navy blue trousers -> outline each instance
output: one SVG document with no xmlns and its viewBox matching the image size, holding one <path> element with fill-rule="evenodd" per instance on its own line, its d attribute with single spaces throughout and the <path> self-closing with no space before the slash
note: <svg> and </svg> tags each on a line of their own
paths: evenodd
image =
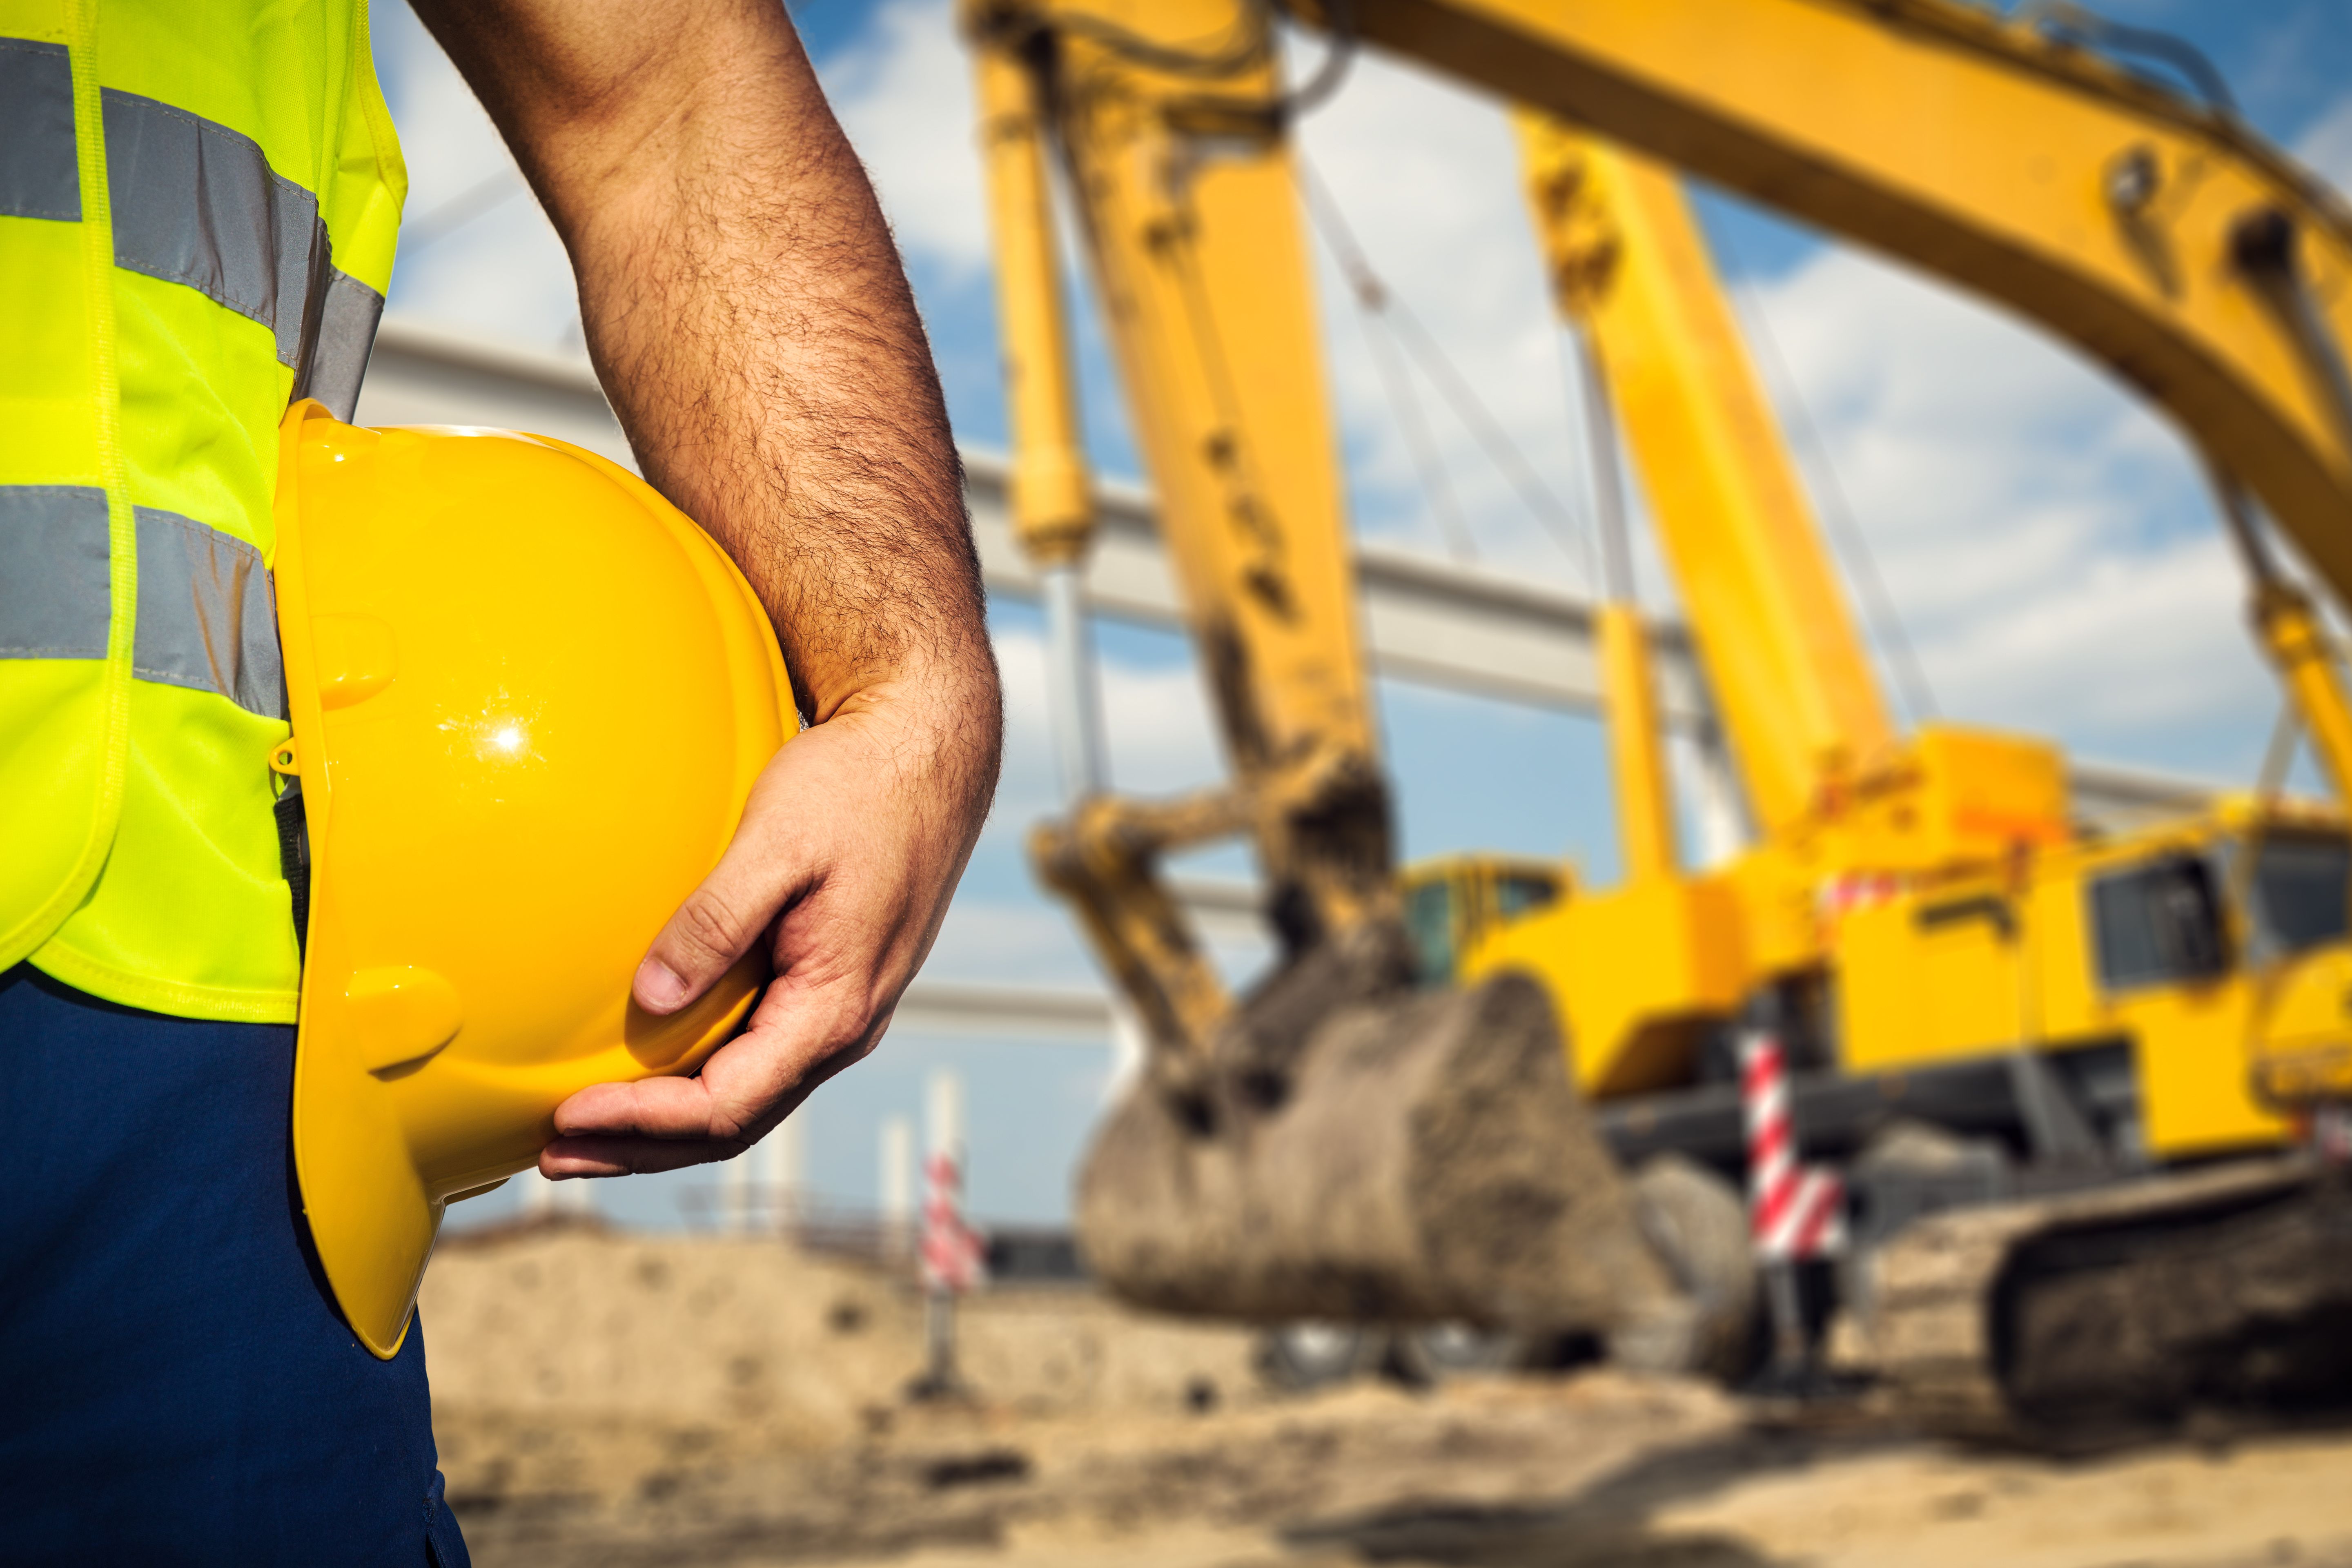
<svg viewBox="0 0 2352 1568">
<path fill-rule="evenodd" d="M 289 1141 L 293 1029 L 171 1018 L 102 1003 L 19 965 L 0 982 L 0 1563 L 289 1564 L 309 1568 L 461 1568 L 467 1559 L 436 1465 L 421 1327 L 389 1363 L 373 1358 L 344 1326 L 310 1250 L 292 1175 Z"/>
</svg>

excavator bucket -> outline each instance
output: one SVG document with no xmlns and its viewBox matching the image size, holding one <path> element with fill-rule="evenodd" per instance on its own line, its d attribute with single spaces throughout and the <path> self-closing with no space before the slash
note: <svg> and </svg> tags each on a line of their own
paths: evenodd
<svg viewBox="0 0 2352 1568">
<path fill-rule="evenodd" d="M 1459 1321 L 1522 1331 L 1600 1332 L 1618 1341 L 1675 1333 L 1686 1314 L 1679 1291 L 1638 1226 L 1633 1198 L 1570 1079 L 1549 1002 L 1532 981 L 1507 974 L 1467 990 L 1392 994 L 1335 1008 L 1301 1032 L 1272 1091 L 1264 1073 L 1218 1072 L 1199 1094 L 1177 1095 L 1147 1073 L 1104 1121 L 1081 1174 L 1077 1224 L 1090 1268 L 1110 1290 L 1138 1306 L 1173 1313 L 1258 1321 Z M 1634 1360 L 1674 1359 L 1665 1347 Z"/>
</svg>

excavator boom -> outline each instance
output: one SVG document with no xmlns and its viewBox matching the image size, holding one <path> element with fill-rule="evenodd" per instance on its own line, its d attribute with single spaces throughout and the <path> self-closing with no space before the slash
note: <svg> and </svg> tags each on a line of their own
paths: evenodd
<svg viewBox="0 0 2352 1568">
<path fill-rule="evenodd" d="M 2352 393 L 2342 350 L 2352 335 L 2352 217 L 2339 196 L 2254 136 L 2223 104 L 2194 104 L 2076 45 L 1957 0 L 1355 0 L 1345 5 L 1301 1 L 1302 11 L 1480 89 L 1589 127 L 1664 162 L 1993 300 L 2080 348 L 2170 414 L 2211 462 L 2251 489 L 2344 602 L 2352 596 Z"/>
</svg>

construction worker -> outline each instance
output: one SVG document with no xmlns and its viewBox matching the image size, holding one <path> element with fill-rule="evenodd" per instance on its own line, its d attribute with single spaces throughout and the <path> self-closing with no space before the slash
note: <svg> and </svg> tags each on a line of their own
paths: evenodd
<svg viewBox="0 0 2352 1568">
<path fill-rule="evenodd" d="M 349 419 L 389 274 L 404 174 L 369 59 L 363 0 L 0 0 L 0 1097 L 13 1179 L 0 1236 L 0 1500 L 7 1563 L 463 1563 L 433 1448 L 420 1332 L 383 1361 L 356 1343 L 317 1272 L 289 1171 L 287 1110 L 299 965 L 272 783 L 256 763 L 286 731 L 268 582 L 277 426 L 291 398 L 310 395 Z M 539 1169 L 553 1180 L 668 1169 L 736 1155 L 875 1041 L 932 940 L 986 810 L 996 772 L 1000 707 L 956 463 L 925 338 L 876 201 L 777 0 L 414 0 L 496 121 L 572 256 L 587 342 L 646 478 L 728 550 L 770 612 L 809 729 L 767 765 L 723 860 L 652 942 L 633 984 L 642 1008 L 675 1013 L 760 943 L 780 978 L 699 1075 L 588 1089 L 562 1105 Z M 656 745 L 666 715 L 633 715 Z"/>
</svg>

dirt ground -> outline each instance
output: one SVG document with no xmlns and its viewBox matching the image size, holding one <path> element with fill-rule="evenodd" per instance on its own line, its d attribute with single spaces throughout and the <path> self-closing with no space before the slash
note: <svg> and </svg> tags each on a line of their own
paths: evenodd
<svg viewBox="0 0 2352 1568">
<path fill-rule="evenodd" d="M 900 1281 L 766 1241 L 632 1237 L 557 1229 L 448 1246 L 434 1264 L 422 1299 L 449 1489 L 481 1568 L 735 1568 L 896 1560 L 918 1567 L 1336 1568 L 1370 1563 L 1563 1568 L 1725 1568 L 1768 1564 L 2167 1568 L 2352 1564 L 2352 1427 L 2198 1436 L 2065 1459 L 1927 1443 L 1866 1416 L 1796 1424 L 1702 1386 L 1592 1371 L 1564 1377 L 1478 1380 L 1417 1393 L 1373 1384 L 1307 1397 L 1274 1393 L 1256 1377 L 1245 1333 L 1139 1317 L 1081 1289 L 992 1290 L 966 1303 L 958 1337 L 971 1398 L 923 1404 L 906 1396 L 924 1361 L 920 1301 Z"/>
</svg>

